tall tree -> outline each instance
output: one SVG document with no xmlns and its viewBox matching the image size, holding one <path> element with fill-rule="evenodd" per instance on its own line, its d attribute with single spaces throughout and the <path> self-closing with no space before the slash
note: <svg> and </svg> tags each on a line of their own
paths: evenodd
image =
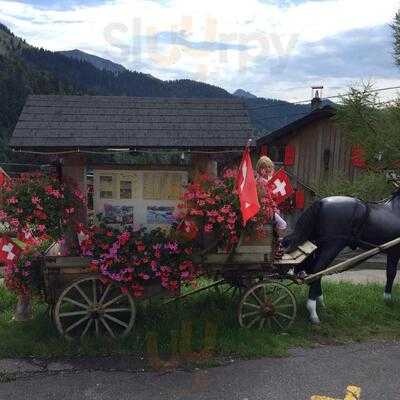
<svg viewBox="0 0 400 400">
<path fill-rule="evenodd" d="M 392 23 L 391 26 L 393 34 L 393 36 L 394 58 L 397 65 L 400 66 L 400 9 L 396 14 Z"/>
</svg>

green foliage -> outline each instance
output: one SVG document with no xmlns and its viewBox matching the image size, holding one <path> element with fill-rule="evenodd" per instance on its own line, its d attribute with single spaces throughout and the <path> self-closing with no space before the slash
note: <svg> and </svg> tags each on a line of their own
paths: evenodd
<svg viewBox="0 0 400 400">
<path fill-rule="evenodd" d="M 356 88 L 351 88 L 348 94 L 342 98 L 342 105 L 338 106 L 335 120 L 348 135 L 349 140 L 353 143 L 361 146 L 365 151 L 366 160 L 370 169 L 377 171 L 398 169 L 397 163 L 400 158 L 400 99 L 390 104 L 382 104 L 379 99 L 371 84 L 367 84 L 358 89 Z"/>
<path fill-rule="evenodd" d="M 29 94 L 72 94 L 76 92 L 73 87 L 56 79 L 52 74 L 29 67 L 24 61 L 17 57 L 12 56 L 8 57 L 0 55 L 0 157 L 0 161 L 6 161 L 14 158 L 14 156 L 6 147 L 12 132 L 24 105 L 26 99 Z"/>
<path fill-rule="evenodd" d="M 392 184 L 388 182 L 384 174 L 372 172 L 367 172 L 367 173 L 360 175 L 353 180 L 351 180 L 347 177 L 340 175 L 335 176 L 334 178 L 327 183 L 322 183 L 317 190 L 319 197 L 323 198 L 324 197 L 340 195 L 355 197 L 365 201 L 378 201 L 387 197 L 390 195 L 394 188 Z"/>
<path fill-rule="evenodd" d="M 400 11 L 398 11 L 395 16 L 392 25 L 391 25 L 393 36 L 394 42 L 393 40 L 394 52 L 394 57 L 396 64 L 400 66 Z"/>
</svg>

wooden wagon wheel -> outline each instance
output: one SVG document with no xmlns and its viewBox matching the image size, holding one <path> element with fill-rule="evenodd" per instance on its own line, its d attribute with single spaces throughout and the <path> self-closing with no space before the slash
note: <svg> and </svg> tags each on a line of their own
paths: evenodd
<svg viewBox="0 0 400 400">
<path fill-rule="evenodd" d="M 54 317 L 55 323 L 59 332 L 68 339 L 77 338 L 82 338 L 89 334 L 93 333 L 97 336 L 104 334 L 111 336 L 112 338 L 123 337 L 131 331 L 136 317 L 136 309 L 134 301 L 130 294 L 124 294 L 115 283 L 103 284 L 98 277 L 87 277 L 76 281 L 66 287 L 59 297 L 54 310 Z"/>
<path fill-rule="evenodd" d="M 296 317 L 297 311 L 297 306 L 295 297 L 289 288 L 279 282 L 265 281 L 250 288 L 244 295 L 239 305 L 238 312 L 238 317 L 241 327 L 262 329 L 266 327 L 272 330 L 286 330 L 292 325 Z"/>
</svg>

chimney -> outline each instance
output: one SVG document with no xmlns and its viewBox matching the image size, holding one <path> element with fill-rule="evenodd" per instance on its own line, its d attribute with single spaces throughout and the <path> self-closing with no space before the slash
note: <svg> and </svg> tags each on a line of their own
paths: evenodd
<svg viewBox="0 0 400 400">
<path fill-rule="evenodd" d="M 311 107 L 312 111 L 316 110 L 321 108 L 322 104 L 322 94 L 323 86 L 312 86 L 312 92 Z"/>
</svg>

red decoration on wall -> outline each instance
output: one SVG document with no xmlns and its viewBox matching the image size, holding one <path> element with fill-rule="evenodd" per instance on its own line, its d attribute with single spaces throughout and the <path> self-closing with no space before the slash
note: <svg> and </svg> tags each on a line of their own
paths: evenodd
<svg viewBox="0 0 400 400">
<path fill-rule="evenodd" d="M 298 190 L 295 193 L 295 205 L 296 209 L 304 209 L 305 203 L 305 195 L 304 191 Z"/>
<path fill-rule="evenodd" d="M 290 166 L 294 165 L 295 161 L 295 147 L 292 145 L 286 145 L 285 149 L 284 160 L 284 165 L 286 166 Z"/>
<path fill-rule="evenodd" d="M 268 154 L 268 149 L 267 145 L 263 144 L 262 146 L 261 144 L 260 152 L 260 156 L 267 156 Z"/>
<path fill-rule="evenodd" d="M 358 168 L 365 168 L 366 166 L 365 156 L 365 152 L 362 146 L 358 145 L 352 147 L 351 152 L 351 159 L 352 165 Z"/>
</svg>

